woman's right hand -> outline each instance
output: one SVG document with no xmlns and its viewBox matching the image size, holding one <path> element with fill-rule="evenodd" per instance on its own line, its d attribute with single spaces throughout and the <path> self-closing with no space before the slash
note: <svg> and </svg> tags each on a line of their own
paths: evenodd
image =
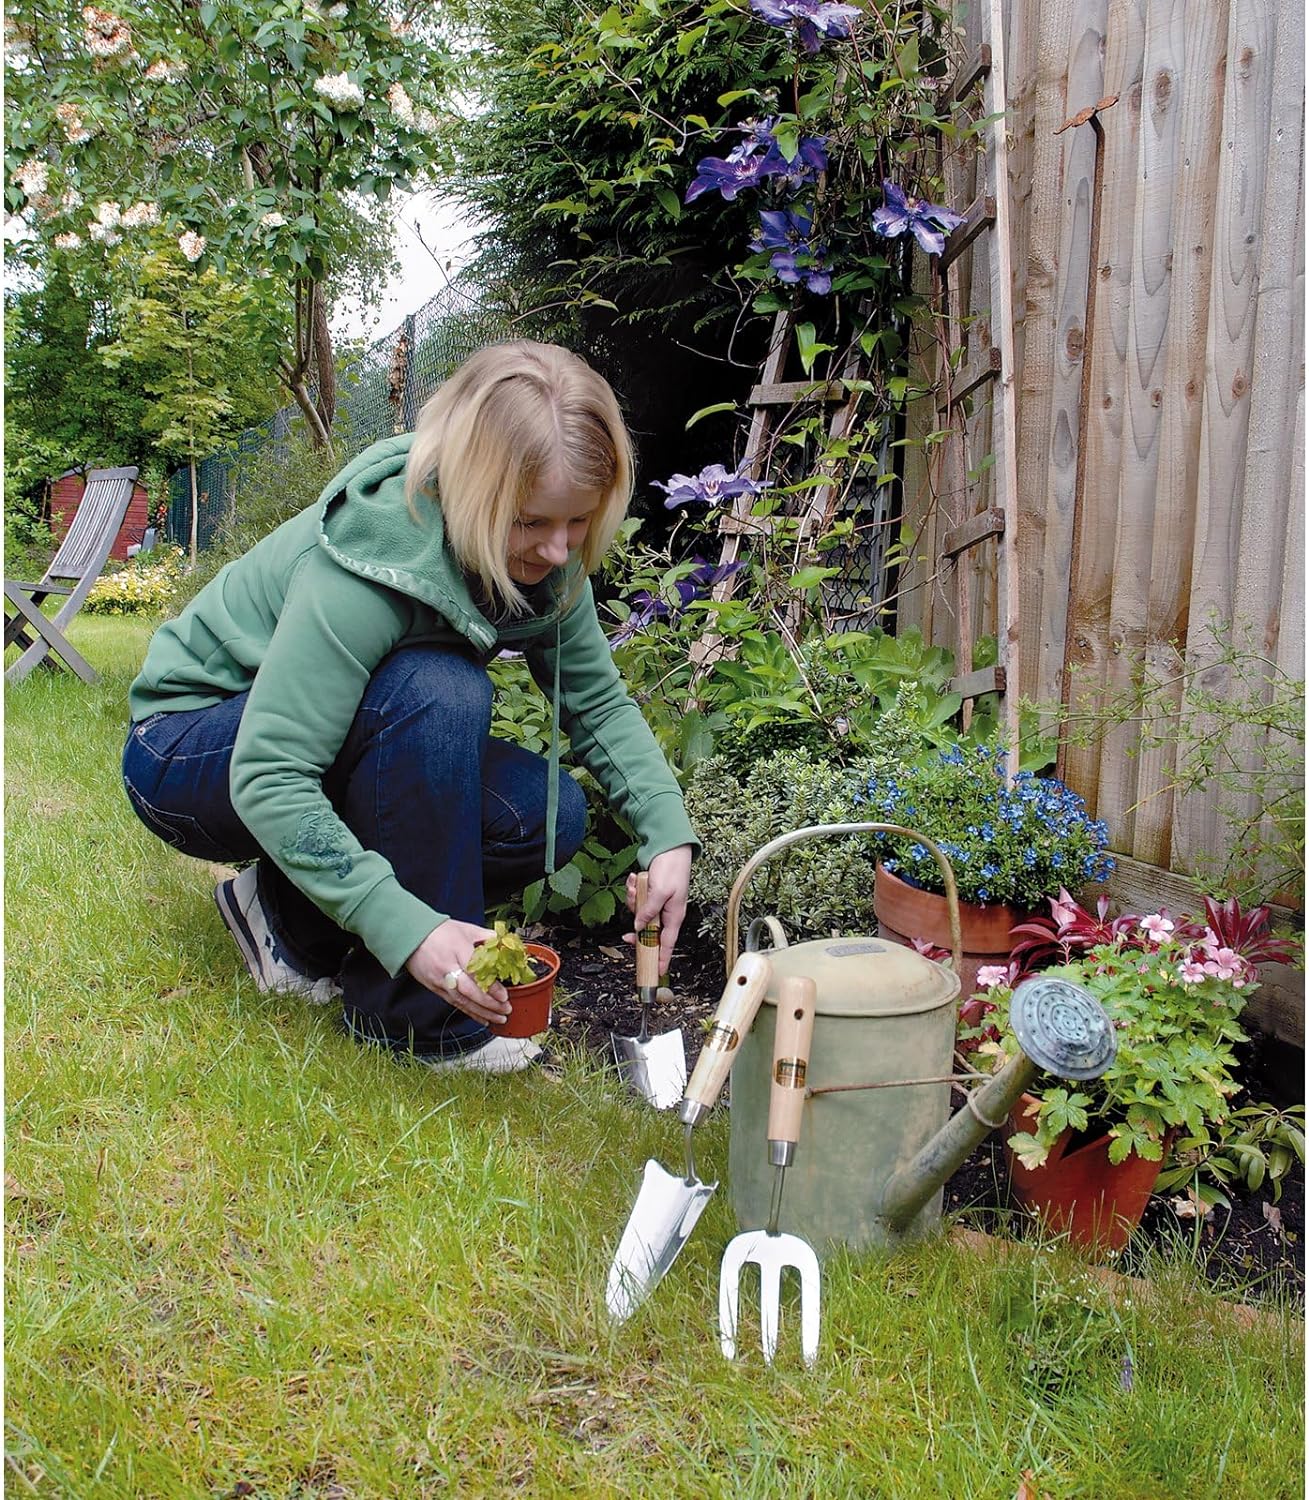
<svg viewBox="0 0 1309 1500">
<path fill-rule="evenodd" d="M 493 930 L 450 918 L 432 930 L 406 962 L 407 971 L 420 983 L 474 1019 L 484 1023 L 501 1022 L 507 1019 L 511 1010 L 505 988 L 499 981 L 493 982 L 489 991 L 483 991 L 472 977 L 463 971 L 477 943 L 493 936 Z M 461 971 L 453 986 L 447 983 L 447 976 L 456 969 Z"/>
</svg>

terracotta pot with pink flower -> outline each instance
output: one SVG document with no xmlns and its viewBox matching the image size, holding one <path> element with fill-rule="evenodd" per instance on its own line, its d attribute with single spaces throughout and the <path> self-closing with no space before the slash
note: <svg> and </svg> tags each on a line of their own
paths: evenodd
<svg viewBox="0 0 1309 1500">
<path fill-rule="evenodd" d="M 1087 1249 L 1120 1249 L 1140 1219 L 1169 1150 L 1201 1152 L 1212 1145 L 1211 1132 L 1226 1120 L 1239 1087 L 1234 1047 L 1246 1038 L 1238 1019 L 1257 983 L 1257 963 L 1291 958 L 1293 945 L 1269 934 L 1267 908 L 1245 914 L 1236 902 L 1205 902 L 1205 918 L 1172 918 L 1166 911 L 1108 919 L 1105 901 L 1092 916 L 1064 891 L 1050 902 L 1053 917 L 1036 919 L 1015 929 L 1014 973 L 985 993 L 994 1010 L 985 1018 L 1000 1031 L 999 1051 L 1011 1055 L 1018 1046 L 1007 1026 L 1011 984 L 1018 970 L 1062 977 L 1081 985 L 1099 1000 L 1115 1025 L 1116 1059 L 1100 1078 L 1086 1083 L 1055 1082 L 1024 1097 L 1011 1116 L 1005 1140 L 1015 1198 Z"/>
</svg>

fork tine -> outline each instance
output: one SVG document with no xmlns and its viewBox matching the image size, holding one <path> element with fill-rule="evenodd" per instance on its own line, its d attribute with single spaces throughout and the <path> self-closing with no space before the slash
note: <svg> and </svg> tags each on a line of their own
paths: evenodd
<svg viewBox="0 0 1309 1500">
<path fill-rule="evenodd" d="M 781 1257 L 771 1253 L 760 1258 L 760 1303 L 761 1343 L 765 1362 L 771 1364 L 775 1355 L 778 1339 L 780 1311 L 780 1286 L 783 1261 Z"/>
<path fill-rule="evenodd" d="M 719 1319 L 720 1347 L 725 1358 L 734 1360 L 736 1353 L 736 1336 L 739 1288 L 735 1276 L 729 1277 L 725 1265 L 720 1276 L 719 1299 Z"/>
<path fill-rule="evenodd" d="M 820 1322 L 821 1274 L 819 1264 L 812 1248 L 803 1241 L 799 1241 L 808 1254 L 802 1254 L 796 1248 L 796 1265 L 801 1279 L 801 1316 L 802 1352 L 806 1364 L 811 1366 L 817 1361 Z"/>
</svg>

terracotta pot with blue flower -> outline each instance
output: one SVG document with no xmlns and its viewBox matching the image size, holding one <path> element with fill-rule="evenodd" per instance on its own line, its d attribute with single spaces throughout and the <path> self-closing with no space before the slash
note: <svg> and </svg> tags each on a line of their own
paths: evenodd
<svg viewBox="0 0 1309 1500">
<path fill-rule="evenodd" d="M 1104 823 L 1089 817 L 1083 800 L 1059 781 L 1020 771 L 1010 785 L 1005 778 L 1005 751 L 995 743 L 953 747 L 873 779 L 866 794 L 869 815 L 919 831 L 934 841 L 950 861 L 957 882 L 964 932 L 961 995 L 973 995 L 981 969 L 1008 965 L 1011 929 L 1032 914 L 1044 899 L 1065 887 L 1105 880 L 1115 866 L 1105 851 L 1109 831 Z M 880 935 L 902 943 L 949 950 L 948 908 L 939 871 L 923 845 L 890 837 L 883 842 L 873 895 Z"/>
</svg>

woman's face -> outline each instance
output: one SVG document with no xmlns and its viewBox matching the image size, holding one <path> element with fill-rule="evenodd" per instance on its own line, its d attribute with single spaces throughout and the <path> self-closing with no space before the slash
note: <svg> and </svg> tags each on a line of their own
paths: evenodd
<svg viewBox="0 0 1309 1500">
<path fill-rule="evenodd" d="M 507 565 L 510 577 L 519 585 L 531 585 L 541 582 L 551 570 L 563 566 L 570 554 L 582 546 L 593 518 L 604 499 L 599 491 L 578 491 L 557 471 L 552 470 L 540 479 L 523 504 L 509 534 Z"/>
</svg>

